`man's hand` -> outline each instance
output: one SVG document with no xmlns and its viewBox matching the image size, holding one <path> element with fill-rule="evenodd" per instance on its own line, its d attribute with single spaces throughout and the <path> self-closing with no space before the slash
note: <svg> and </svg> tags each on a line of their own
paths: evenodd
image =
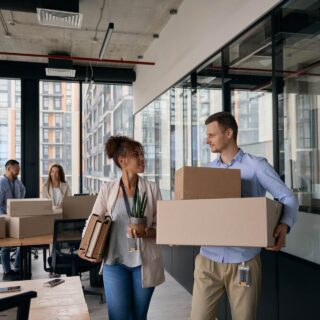
<svg viewBox="0 0 320 320">
<path fill-rule="evenodd" d="M 79 249 L 78 252 L 78 256 L 82 259 L 89 261 L 93 263 L 99 263 L 103 260 L 100 259 L 99 260 L 97 259 L 91 259 L 85 256 L 85 250 L 81 249 Z"/>
<path fill-rule="evenodd" d="M 273 247 L 267 248 L 265 249 L 272 251 L 279 251 L 285 245 L 285 241 L 288 230 L 288 225 L 281 223 L 276 228 L 274 234 L 275 239 L 275 244 Z"/>
</svg>

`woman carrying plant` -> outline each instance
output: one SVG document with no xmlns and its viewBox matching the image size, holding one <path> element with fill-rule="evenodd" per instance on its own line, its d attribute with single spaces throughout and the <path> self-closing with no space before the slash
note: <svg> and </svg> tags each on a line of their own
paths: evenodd
<svg viewBox="0 0 320 320">
<path fill-rule="evenodd" d="M 106 255 L 103 262 L 103 276 L 109 316 L 109 320 L 127 320 L 131 319 L 140 320 L 147 319 L 147 314 L 154 287 L 164 282 L 164 270 L 160 250 L 155 241 L 156 233 L 156 203 L 161 197 L 159 187 L 153 182 L 147 181 L 137 174 L 144 172 L 145 167 L 143 146 L 138 142 L 124 136 L 112 136 L 105 145 L 105 150 L 108 157 L 113 159 L 114 163 L 122 170 L 121 179 L 105 183 L 101 188 L 92 212 L 100 215 L 101 221 L 107 213 L 112 217 L 112 224 L 110 237 L 108 241 Z M 127 237 L 136 239 L 138 244 L 133 249 Z M 84 259 L 84 251 L 78 254 Z"/>
</svg>

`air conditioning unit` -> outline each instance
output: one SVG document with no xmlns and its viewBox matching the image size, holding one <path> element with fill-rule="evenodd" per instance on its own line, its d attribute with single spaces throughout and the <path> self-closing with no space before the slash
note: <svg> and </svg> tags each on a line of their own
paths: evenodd
<svg viewBox="0 0 320 320">
<path fill-rule="evenodd" d="M 72 64 L 72 60 L 56 59 L 49 58 L 48 68 L 45 68 L 46 74 L 47 76 L 58 77 L 62 77 L 71 78 L 75 77 L 76 71 L 73 67 Z"/>
</svg>

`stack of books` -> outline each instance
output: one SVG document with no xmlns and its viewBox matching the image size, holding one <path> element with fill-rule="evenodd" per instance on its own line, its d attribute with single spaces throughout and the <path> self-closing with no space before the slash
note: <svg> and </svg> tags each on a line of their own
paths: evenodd
<svg viewBox="0 0 320 320">
<path fill-rule="evenodd" d="M 85 255 L 87 258 L 100 260 L 104 257 L 106 244 L 112 221 L 110 216 L 106 216 L 102 222 L 97 214 L 92 214 L 89 221 L 87 228 L 83 237 L 80 244 L 80 249 L 85 251 Z"/>
</svg>

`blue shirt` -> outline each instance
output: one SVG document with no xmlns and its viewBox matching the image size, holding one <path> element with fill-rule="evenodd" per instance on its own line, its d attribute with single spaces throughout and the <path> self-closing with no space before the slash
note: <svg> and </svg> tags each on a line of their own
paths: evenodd
<svg viewBox="0 0 320 320">
<path fill-rule="evenodd" d="M 25 188 L 21 181 L 17 179 L 10 181 L 4 174 L 4 176 L 0 178 L 0 214 L 6 214 L 7 212 L 7 199 L 12 199 L 17 198 L 17 199 L 26 197 L 25 196 Z"/>
<path fill-rule="evenodd" d="M 241 197 L 265 197 L 267 191 L 275 198 L 284 205 L 283 214 L 280 222 L 286 224 L 291 228 L 295 222 L 299 205 L 297 200 L 291 189 L 288 188 L 265 158 L 259 157 L 246 153 L 240 149 L 229 165 L 223 163 L 220 157 L 209 163 L 208 167 L 220 168 L 240 169 L 241 175 Z M 200 252 L 201 255 L 206 257 L 211 260 L 218 262 L 231 263 L 238 263 L 252 259 L 256 255 L 260 252 L 261 248 L 245 247 L 224 247 L 202 246 Z"/>
</svg>

